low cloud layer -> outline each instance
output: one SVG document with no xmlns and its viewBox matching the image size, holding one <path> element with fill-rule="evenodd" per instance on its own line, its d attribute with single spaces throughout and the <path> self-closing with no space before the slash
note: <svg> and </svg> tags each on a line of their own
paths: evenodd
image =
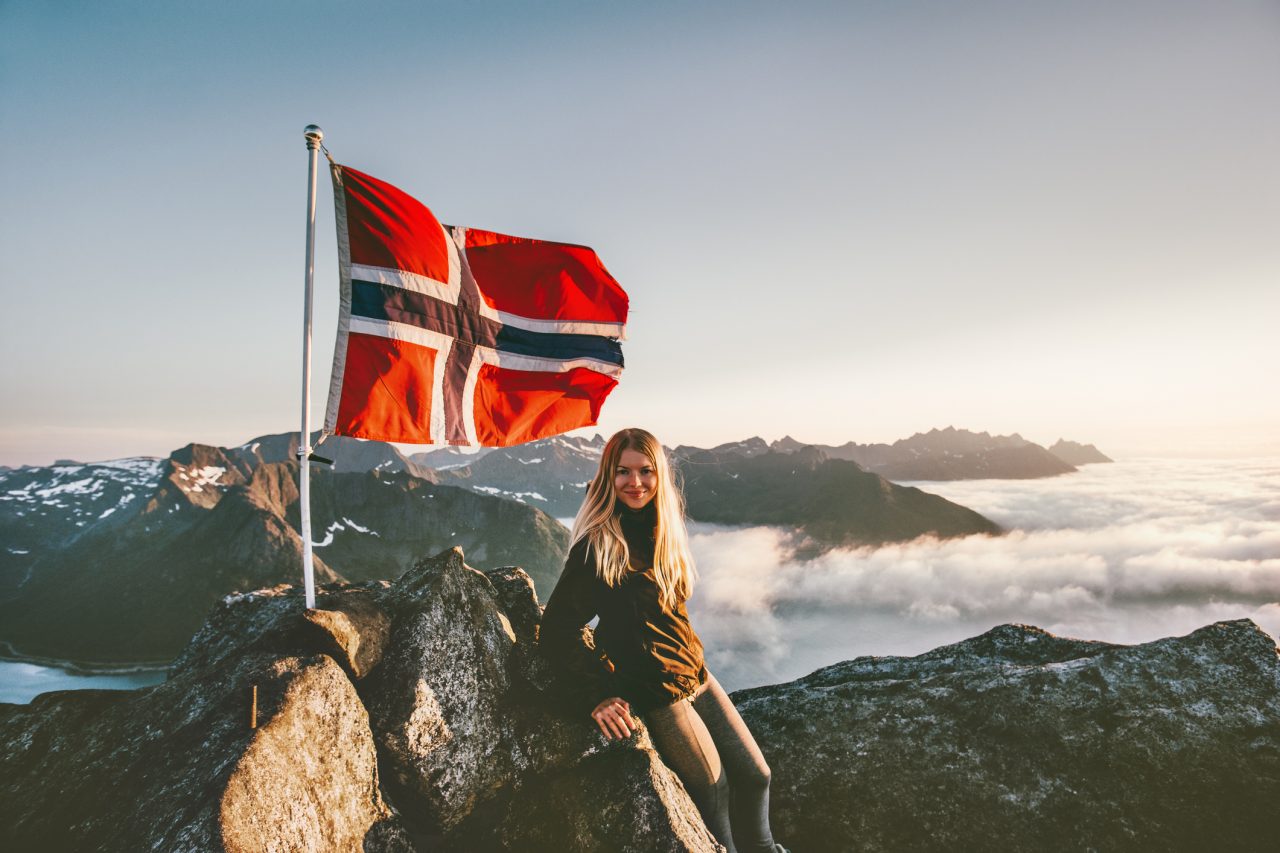
<svg viewBox="0 0 1280 853">
<path fill-rule="evenodd" d="M 1187 632 L 1222 619 L 1250 618 L 1274 636 L 1280 635 L 1280 461 L 1144 460 L 1086 467 L 1076 474 L 1040 480 L 912 484 L 982 512 L 1011 532 L 999 537 L 974 536 L 944 541 L 928 538 L 886 547 L 837 550 L 811 561 L 797 561 L 789 554 L 789 532 L 765 527 L 736 529 L 694 524 L 692 544 L 702 578 L 689 605 L 694 623 L 707 648 L 709 665 L 730 689 L 792 679 L 821 666 L 863 655 L 911 655 L 976 635 L 1006 621 L 1032 624 L 1060 635 L 1132 644 Z"/>
</svg>

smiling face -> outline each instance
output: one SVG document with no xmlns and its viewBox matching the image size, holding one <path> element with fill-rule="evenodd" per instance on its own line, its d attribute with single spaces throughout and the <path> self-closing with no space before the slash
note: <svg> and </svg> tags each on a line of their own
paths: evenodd
<svg viewBox="0 0 1280 853">
<path fill-rule="evenodd" d="M 643 452 L 632 449 L 622 451 L 614 472 L 614 488 L 617 499 L 633 510 L 641 509 L 655 497 L 658 479 L 654 464 Z"/>
</svg>

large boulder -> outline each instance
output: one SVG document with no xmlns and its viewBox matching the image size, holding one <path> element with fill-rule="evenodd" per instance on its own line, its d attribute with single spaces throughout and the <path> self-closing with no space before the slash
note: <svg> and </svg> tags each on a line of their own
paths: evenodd
<svg viewBox="0 0 1280 853">
<path fill-rule="evenodd" d="M 795 851 L 916 850 L 1274 850 L 1280 792 L 1280 661 L 1274 640 L 1248 619 L 1213 624 L 1185 636 L 1128 646 L 1061 638 L 1024 625 L 1003 625 L 974 638 L 914 657 L 863 657 L 822 669 L 791 683 L 739 691 L 733 697 L 772 766 L 774 830 Z"/>
<path fill-rule="evenodd" d="M 395 617 L 381 666 L 361 685 L 385 770 L 384 785 L 417 839 L 458 850 L 714 850 L 718 847 L 678 779 L 659 760 L 645 731 L 625 741 L 608 743 L 588 718 L 570 719 L 557 712 L 533 649 L 540 612 L 530 579 L 519 569 L 495 569 L 487 575 L 466 566 L 461 551 L 456 548 L 416 564 L 383 596 L 383 606 Z"/>
<path fill-rule="evenodd" d="M 26 706 L 0 705 L 0 802 L 4 816 L 0 847 L 9 850 L 359 850 L 373 837 L 379 850 L 408 850 L 380 793 L 375 750 L 366 712 L 345 672 L 326 656 L 284 657 L 263 653 L 250 653 L 223 664 L 140 691 L 71 691 L 43 694 Z M 256 728 L 250 725 L 256 685 Z"/>
</svg>

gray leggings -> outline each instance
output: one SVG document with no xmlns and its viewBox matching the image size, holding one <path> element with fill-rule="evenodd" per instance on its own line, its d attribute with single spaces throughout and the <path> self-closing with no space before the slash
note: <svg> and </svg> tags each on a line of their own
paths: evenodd
<svg viewBox="0 0 1280 853">
<path fill-rule="evenodd" d="M 730 853 L 753 851 L 772 853 L 775 849 L 768 818 L 770 770 L 752 735 L 717 680 L 708 672 L 708 679 L 693 697 L 648 712 L 643 718 L 654 745 L 664 761 L 680 778 L 697 806 L 708 828 Z"/>
</svg>

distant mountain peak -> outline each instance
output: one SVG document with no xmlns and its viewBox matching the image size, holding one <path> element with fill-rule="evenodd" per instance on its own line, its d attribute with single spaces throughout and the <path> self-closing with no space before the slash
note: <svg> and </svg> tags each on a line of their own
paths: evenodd
<svg viewBox="0 0 1280 853">
<path fill-rule="evenodd" d="M 1084 444 L 1059 438 L 1055 444 L 1048 448 L 1049 452 L 1071 465 L 1079 465 L 1097 463 L 1109 463 L 1114 461 L 1103 454 L 1092 444 Z"/>
<path fill-rule="evenodd" d="M 728 453 L 750 456 L 769 452 L 770 448 L 769 444 L 760 436 L 753 436 L 745 440 L 725 443 L 712 448 L 713 452 Z"/>
</svg>

